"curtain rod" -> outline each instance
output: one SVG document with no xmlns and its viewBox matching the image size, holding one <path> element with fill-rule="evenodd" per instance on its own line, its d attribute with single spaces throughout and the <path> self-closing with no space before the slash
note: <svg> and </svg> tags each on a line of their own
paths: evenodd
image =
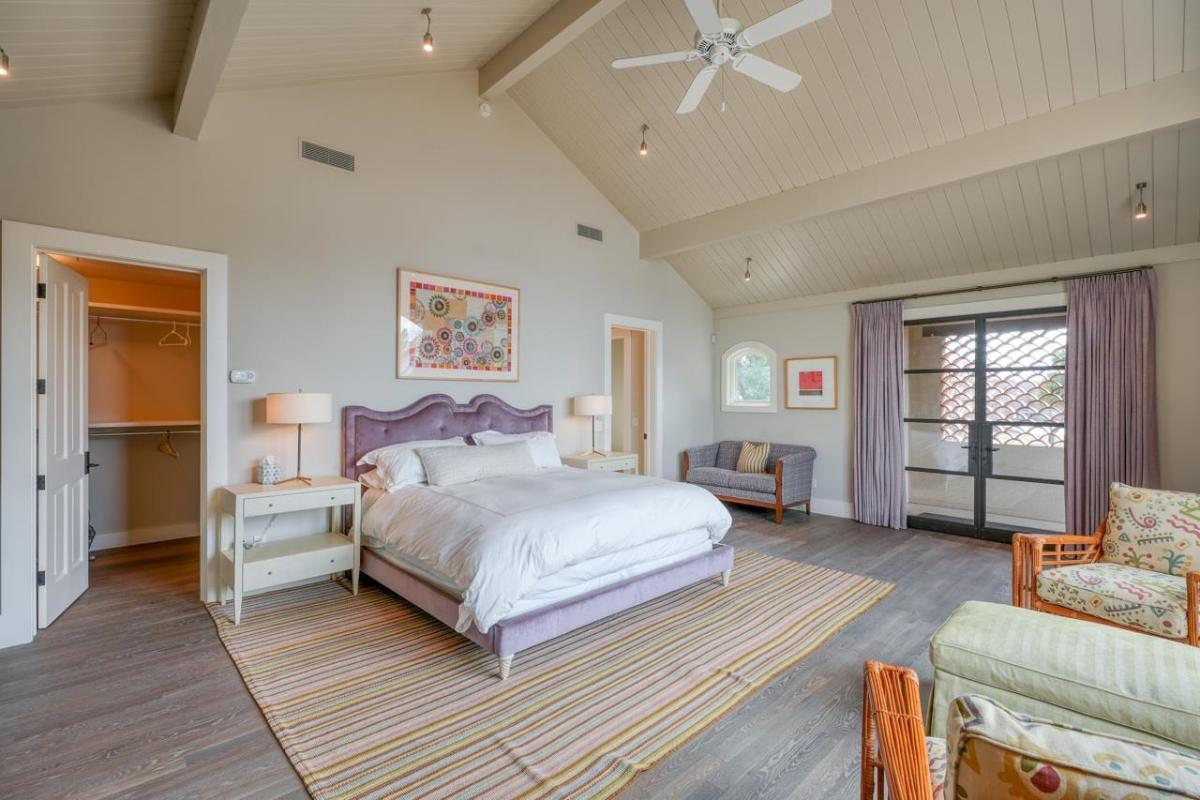
<svg viewBox="0 0 1200 800">
<path fill-rule="evenodd" d="M 1035 279 L 988 285 L 983 285 L 958 289 L 919 293 L 866 300 L 853 301 L 852 305 L 866 304 L 899 300 L 900 301 L 991 290 L 1061 282 L 1074 279 L 1105 276 L 1130 273 L 1152 269 L 1152 266 L 1139 266 L 1065 276 L 1057 276 L 1041 279 Z"/>
</svg>

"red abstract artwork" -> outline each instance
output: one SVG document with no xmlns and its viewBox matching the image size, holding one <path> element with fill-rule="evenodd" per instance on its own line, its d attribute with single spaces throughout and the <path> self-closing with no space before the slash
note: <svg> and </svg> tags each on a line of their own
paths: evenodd
<svg viewBox="0 0 1200 800">
<path fill-rule="evenodd" d="M 798 394 L 802 396 L 820 396 L 823 392 L 823 377 L 824 373 L 821 371 L 800 371 L 798 374 Z"/>
</svg>

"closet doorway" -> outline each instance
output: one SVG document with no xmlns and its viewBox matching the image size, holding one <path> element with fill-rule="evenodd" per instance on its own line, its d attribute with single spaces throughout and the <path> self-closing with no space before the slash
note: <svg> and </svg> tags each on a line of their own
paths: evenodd
<svg viewBox="0 0 1200 800">
<path fill-rule="evenodd" d="M 603 439 L 606 451 L 638 454 L 638 474 L 661 476 L 662 432 L 662 408 L 663 330 L 661 321 L 608 314 L 604 316 L 604 392 L 613 398 L 613 415 L 607 419 Z"/>
<path fill-rule="evenodd" d="M 79 414 L 87 420 L 85 454 L 87 547 L 90 560 L 103 550 L 182 538 L 199 538 L 201 531 L 201 356 L 202 328 L 201 275 L 194 271 L 128 264 L 49 251 L 42 254 L 44 270 L 82 288 L 86 302 L 86 331 L 69 328 L 69 336 L 86 335 L 86 347 L 72 348 L 69 343 L 45 344 L 49 363 L 56 348 L 85 356 L 86 404 Z M 39 602 L 39 628 L 49 625 L 75 593 L 65 589 Z M 51 560 L 56 542 L 38 543 L 43 560 Z M 67 404 L 51 391 L 49 411 Z M 79 575 L 75 580 L 77 592 L 87 584 Z M 50 516 L 50 527 L 69 525 Z"/>
</svg>

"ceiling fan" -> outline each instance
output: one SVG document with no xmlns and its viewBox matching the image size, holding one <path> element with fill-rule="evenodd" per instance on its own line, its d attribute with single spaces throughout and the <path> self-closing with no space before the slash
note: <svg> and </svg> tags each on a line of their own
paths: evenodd
<svg viewBox="0 0 1200 800">
<path fill-rule="evenodd" d="M 832 0 L 803 0 L 745 28 L 737 19 L 720 17 L 714 0 L 683 0 L 698 28 L 693 50 L 619 59 L 612 61 L 612 67 L 621 69 L 676 62 L 704 61 L 704 65 L 691 84 L 677 110 L 677 115 L 695 111 L 722 65 L 728 63 L 736 71 L 782 92 L 792 91 L 800 84 L 802 77 L 793 71 L 748 52 L 751 48 L 818 20 L 831 13 Z"/>
</svg>

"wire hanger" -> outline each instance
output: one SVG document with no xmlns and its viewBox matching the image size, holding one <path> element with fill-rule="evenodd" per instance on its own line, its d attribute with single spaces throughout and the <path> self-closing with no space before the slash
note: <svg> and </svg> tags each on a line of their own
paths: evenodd
<svg viewBox="0 0 1200 800">
<path fill-rule="evenodd" d="M 177 347 L 190 345 L 190 339 L 182 335 L 178 330 L 178 323 L 173 321 L 171 331 L 166 334 L 159 340 L 158 345 L 161 347 Z"/>
<path fill-rule="evenodd" d="M 96 347 L 108 344 L 108 333 L 102 326 L 102 318 L 97 315 L 95 324 L 89 333 L 89 337 L 88 341 L 89 347 Z"/>
</svg>

